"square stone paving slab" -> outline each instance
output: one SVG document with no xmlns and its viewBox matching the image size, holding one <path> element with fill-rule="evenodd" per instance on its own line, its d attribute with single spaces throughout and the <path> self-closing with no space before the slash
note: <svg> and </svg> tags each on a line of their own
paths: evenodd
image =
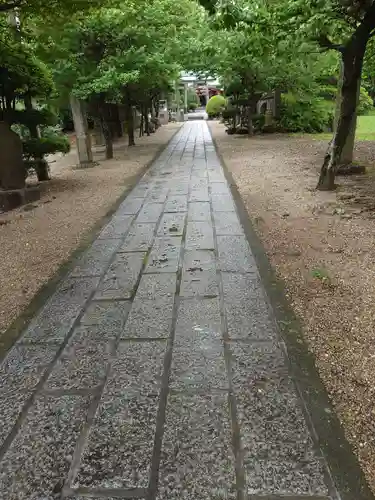
<svg viewBox="0 0 375 500">
<path fill-rule="evenodd" d="M 151 246 L 153 241 L 156 228 L 156 223 L 144 224 L 133 224 L 125 240 L 119 249 L 118 252 L 148 251 Z"/>
<path fill-rule="evenodd" d="M 51 342 L 61 342 L 67 335 L 89 298 L 97 287 L 99 282 L 99 278 L 73 278 L 63 281 L 63 282 L 38 315 L 33 319 L 21 340 L 36 342 L 46 341 Z"/>
<path fill-rule="evenodd" d="M 324 473 L 319 454 L 314 448 L 296 392 L 295 388 L 285 371 L 281 369 L 279 378 L 260 377 L 252 382 L 247 388 L 235 389 L 237 404 L 237 411 L 244 456 L 244 466 L 246 477 L 247 490 L 249 494 L 261 493 L 266 494 L 292 495 L 301 494 L 327 494 L 327 489 L 324 482 Z"/>
<path fill-rule="evenodd" d="M 114 340 L 103 339 L 100 334 L 95 334 L 95 327 L 83 326 L 76 330 L 54 367 L 47 381 L 46 386 L 49 389 L 91 389 L 103 383 L 109 367 L 109 363 L 114 354 Z"/>
<path fill-rule="evenodd" d="M 139 393 L 159 393 L 164 366 L 164 362 L 167 346 L 167 341 L 132 341 L 121 341 L 118 347 L 117 352 L 112 364 L 106 387 L 106 392 L 111 394 L 125 392 L 130 394 Z"/>
<path fill-rule="evenodd" d="M 121 215 L 133 215 L 137 214 L 140 210 L 144 201 L 143 198 L 128 197 L 128 198 L 124 200 L 119 207 L 116 212 L 116 214 Z"/>
<path fill-rule="evenodd" d="M 189 250 L 195 249 L 206 250 L 214 250 L 214 245 L 213 230 L 211 222 L 196 222 L 190 221 L 187 225 L 187 230 L 185 247 Z"/>
<path fill-rule="evenodd" d="M 95 300 L 110 299 L 128 299 L 132 297 L 135 291 L 135 287 L 138 281 L 141 269 L 144 264 L 146 253 L 144 252 L 137 253 L 119 253 L 111 265 L 108 271 L 99 284 L 98 290 L 95 296 Z"/>
<path fill-rule="evenodd" d="M 168 213 L 163 215 L 157 233 L 159 237 L 164 236 L 182 236 L 184 230 L 184 226 L 186 217 L 186 213 Z"/>
<path fill-rule="evenodd" d="M 228 386 L 224 357 L 224 352 L 221 333 L 221 323 L 219 299 L 187 299 L 181 301 L 178 313 L 173 350 L 171 376 L 171 386 L 178 389 L 201 388 L 205 389 L 215 387 L 224 388 Z"/>
<path fill-rule="evenodd" d="M 189 203 L 188 212 L 188 220 L 192 221 L 211 222 L 211 210 L 209 202 L 193 202 Z"/>
<path fill-rule="evenodd" d="M 99 276 L 104 272 L 105 272 L 112 258 L 121 244 L 122 240 L 118 239 L 103 240 L 97 239 L 92 245 L 82 256 L 78 261 L 71 274 L 71 276 Z"/>
<path fill-rule="evenodd" d="M 134 218 L 134 215 L 115 215 L 111 220 L 104 228 L 100 234 L 98 238 L 103 239 L 120 238 L 125 236 Z"/>
<path fill-rule="evenodd" d="M 210 169 L 208 169 L 208 178 L 210 183 L 216 183 L 214 182 L 225 183 L 226 181 L 226 179 L 224 174 L 222 170 L 214 169 L 216 170 Z"/>
<path fill-rule="evenodd" d="M 146 274 L 142 276 L 136 295 L 136 299 L 146 299 L 151 300 L 163 297 L 172 297 L 175 293 L 176 289 L 177 273 L 161 273 L 159 274 Z"/>
<path fill-rule="evenodd" d="M 175 273 L 178 269 L 180 258 L 181 244 L 182 240 L 181 236 L 176 236 L 172 237 L 166 237 L 156 238 L 150 253 L 145 271 L 145 273 Z"/>
<path fill-rule="evenodd" d="M 256 387 L 258 383 L 265 383 L 269 380 L 277 380 L 282 379 L 288 376 L 285 357 L 281 349 L 276 342 L 250 342 L 252 343 L 234 341 L 228 343 L 228 347 L 231 353 L 232 379 L 232 386 L 239 390 L 249 390 L 253 387 Z"/>
<path fill-rule="evenodd" d="M 209 202 L 210 200 L 208 189 L 207 187 L 200 187 L 202 188 L 192 190 L 190 191 L 189 202 Z"/>
<path fill-rule="evenodd" d="M 248 243 L 244 236 L 224 236 L 218 235 L 217 239 L 219 258 L 219 267 L 221 271 L 245 273 L 250 272 L 257 273 L 257 267 Z"/>
<path fill-rule="evenodd" d="M 79 471 L 73 483 L 72 487 L 107 488 L 123 488 L 127 489 L 140 488 L 147 488 L 149 480 L 150 469 L 156 428 L 156 421 L 159 399 L 158 394 L 146 393 L 123 393 L 109 394 L 105 392 L 103 396 L 88 437 L 88 441 L 84 450 Z"/>
<path fill-rule="evenodd" d="M 90 398 L 78 396 L 63 396 L 59 398 L 40 396 L 30 410 L 17 436 L 5 455 L 0 465 L 0 489 L 2 498 L 9 500 L 54 499 L 59 495 L 69 470 L 75 448 L 81 429 L 85 422 Z"/>
<path fill-rule="evenodd" d="M 246 490 L 249 496 L 249 500 L 253 498 L 264 500 L 283 500 L 330 500 L 327 488 L 324 482 L 322 464 L 316 459 L 312 457 L 307 457 L 301 466 L 297 466 L 293 461 L 268 461 L 256 460 L 248 464 L 248 468 L 251 472 L 247 473 L 246 484 Z M 265 492 L 269 492 L 269 496 L 265 495 Z"/>
<path fill-rule="evenodd" d="M 36 386 L 46 371 L 53 360 L 59 348 L 59 345 L 18 345 L 14 346 L 0 366 L 0 391 L 7 391 L 31 390 Z"/>
<path fill-rule="evenodd" d="M 235 205 L 233 199 L 231 195 L 224 195 L 212 194 L 211 196 L 213 211 L 216 212 L 226 212 L 235 211 Z"/>
<path fill-rule="evenodd" d="M 136 223 L 148 223 L 157 222 L 160 217 L 164 207 L 164 203 L 145 203 L 141 210 L 136 219 Z"/>
<path fill-rule="evenodd" d="M 131 307 L 130 302 L 124 301 L 92 301 L 89 305 L 80 321 L 80 325 L 94 326 L 101 334 L 105 338 L 117 337 L 121 331 L 124 325 Z"/>
<path fill-rule="evenodd" d="M 168 213 L 169 212 L 186 212 L 187 210 L 187 195 L 169 195 L 169 196 L 166 203 L 164 211 Z"/>
<path fill-rule="evenodd" d="M 224 296 L 224 304 L 226 316 L 228 334 L 230 338 L 271 340 L 276 338 L 276 325 L 273 319 L 257 274 L 244 274 L 222 273 Z"/>
<path fill-rule="evenodd" d="M 218 296 L 219 292 L 216 270 L 216 260 L 214 251 L 204 250 L 187 250 L 184 256 L 182 281 L 181 283 L 180 296 L 184 297 L 203 296 L 213 297 Z"/>
<path fill-rule="evenodd" d="M 224 182 L 214 182 L 210 184 L 210 190 L 212 195 L 229 196 L 231 196 L 231 192 L 228 184 L 225 180 Z"/>
<path fill-rule="evenodd" d="M 31 395 L 31 392 L 9 390 L 7 391 L 0 391 L 0 420 L 1 424 L 0 429 L 0 448 L 14 426 L 25 404 Z"/>
<path fill-rule="evenodd" d="M 173 314 L 174 296 L 172 295 L 169 297 L 163 297 L 152 300 L 137 299 L 135 300 L 121 336 L 123 338 L 141 338 L 145 339 L 160 338 L 169 338 L 171 332 L 172 318 Z"/>
<path fill-rule="evenodd" d="M 149 193 L 147 196 L 146 201 L 148 203 L 164 203 L 166 200 L 169 190 L 164 188 L 154 187 Z"/>
<path fill-rule="evenodd" d="M 198 177 L 194 175 L 193 175 L 190 180 L 190 189 L 193 191 L 198 191 L 202 189 L 205 190 L 208 188 L 208 182 L 207 178 Z"/>
<path fill-rule="evenodd" d="M 243 235 L 244 232 L 236 212 L 214 212 L 214 217 L 216 232 L 217 235 Z"/>
<path fill-rule="evenodd" d="M 236 499 L 234 460 L 231 445 L 231 425 L 226 394 L 212 394 L 208 395 L 196 394 L 189 395 L 174 393 L 170 393 L 168 398 L 165 427 L 160 467 L 158 500 L 180 500 L 184 498 L 191 500 L 200 500 L 204 499 L 217 500 Z"/>
<path fill-rule="evenodd" d="M 178 178 L 174 177 L 174 181 L 171 184 L 171 186 L 169 194 L 173 196 L 180 195 L 187 196 L 189 192 L 189 184 L 188 180 L 185 182 L 178 182 Z"/>
</svg>

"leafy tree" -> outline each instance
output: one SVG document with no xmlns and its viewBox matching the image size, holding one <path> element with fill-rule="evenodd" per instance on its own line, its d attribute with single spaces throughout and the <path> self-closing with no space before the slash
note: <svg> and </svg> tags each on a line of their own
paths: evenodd
<svg viewBox="0 0 375 500">
<path fill-rule="evenodd" d="M 155 104 L 162 92 L 169 89 L 170 82 L 177 78 L 194 45 L 194 38 L 199 28 L 203 13 L 196 3 L 189 0 L 184 0 L 177 4 L 171 0 L 154 0 L 147 2 L 137 2 L 130 0 L 122 0 L 113 7 L 105 7 L 92 11 L 88 16 L 76 18 L 57 33 L 44 31 L 44 40 L 47 42 L 40 45 L 46 59 L 53 55 L 51 62 L 59 87 L 67 89 L 78 97 L 87 101 L 93 114 L 101 121 L 107 145 L 107 157 L 112 157 L 112 138 L 108 118 L 108 103 L 125 104 L 126 110 L 129 145 L 134 145 L 133 107 L 137 106 L 142 109 L 145 118 L 146 132 L 150 131 L 148 120 L 149 111 L 152 115 L 157 108 Z M 45 51 L 45 46 L 53 48 L 49 53 Z"/>
<path fill-rule="evenodd" d="M 296 2 L 289 2 L 289 9 L 286 13 L 288 20 L 292 19 L 298 32 L 302 35 L 314 38 L 323 49 L 334 50 L 339 53 L 342 65 L 342 78 L 340 102 L 340 109 L 335 132 L 324 159 L 318 184 L 318 189 L 334 189 L 335 175 L 339 166 L 342 152 L 351 131 L 355 118 L 358 100 L 358 95 L 367 45 L 370 40 L 375 33 L 375 2 L 371 0 L 335 0 L 312 2 L 308 0 L 300 0 Z"/>
<path fill-rule="evenodd" d="M 47 127 L 56 124 L 56 117 L 46 109 L 33 109 L 32 102 L 33 98 L 45 99 L 50 95 L 54 87 L 51 75 L 47 67 L 33 53 L 30 46 L 20 40 L 19 34 L 7 23 L 2 22 L 2 28 L 0 38 L 0 120 L 15 128 L 23 140 L 24 157 L 28 165 L 32 164 L 36 169 L 39 180 L 48 180 L 48 167 L 44 159 L 44 155 L 58 151 L 66 151 L 68 146 L 56 129 L 54 135 L 40 137 L 38 126 L 42 125 L 43 130 L 48 131 Z"/>
<path fill-rule="evenodd" d="M 280 0 L 270 3 L 260 0 L 253 2 L 246 0 L 236 0 L 229 2 L 217 2 L 213 0 L 201 0 L 202 5 L 214 15 L 215 22 L 228 29 L 240 29 L 244 26 L 258 26 L 258 30 L 265 29 L 265 33 L 273 32 L 273 38 L 267 40 L 263 37 L 262 47 L 267 42 L 273 47 L 280 46 L 280 42 L 293 43 L 300 51 L 303 46 L 310 52 L 321 50 L 334 50 L 339 54 L 343 70 L 343 75 L 340 93 L 340 107 L 335 132 L 324 159 L 318 184 L 318 189 L 333 189 L 335 176 L 339 165 L 342 152 L 353 126 L 357 106 L 358 94 L 367 45 L 375 33 L 375 0 Z M 290 64 L 284 66 L 290 72 Z"/>
</svg>

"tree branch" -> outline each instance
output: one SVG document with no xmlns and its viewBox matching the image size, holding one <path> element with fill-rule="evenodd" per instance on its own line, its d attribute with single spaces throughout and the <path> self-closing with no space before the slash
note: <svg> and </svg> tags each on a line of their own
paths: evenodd
<svg viewBox="0 0 375 500">
<path fill-rule="evenodd" d="M 4 4 L 0 4 L 0 13 L 2 12 L 6 12 L 10 10 L 12 10 L 18 7 L 20 7 L 23 2 L 23 0 L 15 0 L 13 1 L 7 2 Z"/>
<path fill-rule="evenodd" d="M 344 46 L 339 44 L 335 44 L 329 39 L 327 35 L 321 34 L 317 39 L 318 44 L 324 49 L 329 50 L 335 50 L 341 53 L 343 53 L 345 49 L 345 47 Z"/>
</svg>

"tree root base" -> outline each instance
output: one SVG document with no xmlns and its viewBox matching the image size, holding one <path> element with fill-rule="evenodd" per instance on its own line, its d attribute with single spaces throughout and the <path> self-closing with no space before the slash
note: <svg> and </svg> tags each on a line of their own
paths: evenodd
<svg viewBox="0 0 375 500">
<path fill-rule="evenodd" d="M 336 175 L 340 175 L 344 176 L 349 175 L 358 175 L 365 174 L 366 172 L 366 167 L 362 165 L 352 164 L 354 163 L 350 163 L 348 164 L 340 165 L 338 169 L 337 170 Z"/>
<path fill-rule="evenodd" d="M 330 186 L 332 185 L 322 184 L 323 185 L 318 184 L 316 188 L 316 190 L 321 191 L 333 191 L 337 189 L 338 187 L 338 185 Z"/>
</svg>

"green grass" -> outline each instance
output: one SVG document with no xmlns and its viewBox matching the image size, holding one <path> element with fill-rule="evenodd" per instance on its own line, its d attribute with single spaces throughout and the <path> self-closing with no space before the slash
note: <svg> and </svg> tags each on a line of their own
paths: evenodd
<svg viewBox="0 0 375 500">
<path fill-rule="evenodd" d="M 361 141 L 375 141 L 375 108 L 373 112 L 372 110 L 368 115 L 358 117 L 356 135 L 356 140 Z M 329 141 L 332 137 L 332 133 L 320 133 L 316 134 L 292 134 L 294 135 L 305 136 L 309 136 L 315 140 L 322 140 Z"/>
</svg>

